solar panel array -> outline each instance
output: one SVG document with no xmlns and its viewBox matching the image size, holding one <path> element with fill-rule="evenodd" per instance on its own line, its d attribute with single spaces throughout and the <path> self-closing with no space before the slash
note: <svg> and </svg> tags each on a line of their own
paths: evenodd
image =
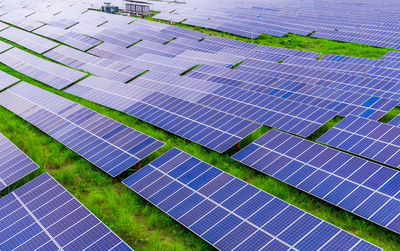
<svg viewBox="0 0 400 251">
<path fill-rule="evenodd" d="M 38 53 L 42 53 L 51 49 L 57 46 L 58 44 L 52 41 L 47 39 L 23 30 L 12 27 L 7 28 L 7 29 L 0 31 L 0 37 L 1 37 L 18 44 L 26 48 Z"/>
<path fill-rule="evenodd" d="M 94 77 L 89 77 L 68 89 L 67 92 L 126 113 L 187 139 L 219 152 L 224 152 L 260 127 L 259 125 L 243 119 L 202 106 L 155 91 L 146 90 L 146 89 Z"/>
<path fill-rule="evenodd" d="M 39 28 L 35 30 L 34 33 L 47 37 L 71 46 L 81 50 L 87 50 L 99 44 L 101 41 L 98 40 L 78 33 L 63 29 L 58 27 L 47 25 L 44 26 Z"/>
<path fill-rule="evenodd" d="M 174 148 L 123 181 L 127 186 L 209 243 L 220 250 L 287 250 L 291 249 L 306 250 L 334 250 L 338 249 L 355 250 L 380 250 L 379 248 L 348 233 L 299 209 L 200 160 L 178 149 Z"/>
<path fill-rule="evenodd" d="M 86 249 L 97 250 L 133 250 L 88 210 L 54 179 L 49 174 L 45 173 L 40 176 L 0 199 L 0 212 L 1 210 L 0 223 L 1 227 L 0 234 L 0 250 L 31 250 L 35 249 L 48 250 L 82 250 Z"/>
<path fill-rule="evenodd" d="M 339 123 L 320 138 L 317 141 L 364 157 L 382 163 L 398 168 L 400 168 L 400 128 L 398 127 L 366 119 L 353 116 L 348 116 Z"/>
<path fill-rule="evenodd" d="M 20 49 L 16 48 L 13 48 L 1 54 L 0 55 L 0 62 L 30 77 L 46 84 L 57 89 L 61 89 L 71 84 L 87 75 L 87 74 L 40 58 L 33 55 Z"/>
<path fill-rule="evenodd" d="M 43 55 L 56 61 L 74 68 L 82 69 L 98 76 L 106 78 L 111 80 L 125 82 L 132 80 L 136 76 L 145 71 L 146 69 L 128 64 L 116 62 L 111 60 L 103 59 L 87 53 L 62 45 L 46 53 Z"/>
<path fill-rule="evenodd" d="M 292 135 L 276 130 L 272 130 L 242 150 L 235 154 L 232 158 L 261 172 L 273 177 L 335 205 L 400 234 L 400 173 L 392 169 L 377 164 Z"/>
<path fill-rule="evenodd" d="M 21 83 L 0 94 L 0 105 L 11 111 L 21 117 L 78 154 L 110 175 L 114 177 L 131 167 L 150 154 L 157 150 L 165 144 L 100 114 L 78 104 L 41 89 L 25 83 Z"/>
<path fill-rule="evenodd" d="M 184 4 L 178 3 L 168 3 L 164 1 L 151 1 L 154 10 L 160 12 L 153 17 L 155 18 L 168 21 L 181 22 L 188 25 L 204 27 L 249 38 L 256 38 L 263 34 L 281 37 L 289 33 L 320 38 L 349 42 L 366 44 L 378 47 L 400 48 L 400 44 L 396 38 L 399 34 L 399 30 L 395 24 L 399 17 L 398 12 L 399 6 L 397 1 L 386 1 L 384 5 L 375 1 L 354 1 L 342 3 L 335 1 L 316 2 L 306 1 L 294 1 L 282 2 L 257 0 L 248 2 L 233 1 L 201 1 L 188 0 Z"/>
<path fill-rule="evenodd" d="M 24 177 L 35 170 L 40 167 L 35 163 L 2 134 L 0 132 L 0 191 Z"/>
</svg>

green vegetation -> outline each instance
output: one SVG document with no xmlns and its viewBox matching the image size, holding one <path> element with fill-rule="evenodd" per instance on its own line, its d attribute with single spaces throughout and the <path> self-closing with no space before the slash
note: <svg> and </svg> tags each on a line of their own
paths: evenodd
<svg viewBox="0 0 400 251">
<path fill-rule="evenodd" d="M 309 136 L 306 138 L 309 140 L 315 141 L 324 134 L 332 128 L 342 120 L 345 118 L 341 116 L 336 116 L 334 117 L 319 128 Z"/>
<path fill-rule="evenodd" d="M 211 250 L 214 249 L 189 231 L 120 183 L 122 179 L 128 176 L 130 171 L 115 180 L 64 146 L 9 111 L 0 107 L 0 131 L 11 140 L 41 166 L 42 168 L 17 184 L 20 185 L 43 172 L 48 172 L 100 219 L 130 245 L 137 250 Z M 141 164 L 145 165 L 173 147 L 177 147 L 190 154 L 227 172 L 320 218 L 388 250 L 397 250 L 400 245 L 400 240 L 396 234 L 333 206 L 272 178 L 262 174 L 233 160 L 229 157 L 238 150 L 239 146 L 235 146 L 224 154 L 217 153 L 152 126 L 149 124 L 122 113 L 49 87 L 6 66 L 0 64 L 0 69 L 19 78 L 24 81 L 71 100 L 107 116 L 166 143 L 164 147 L 144 160 Z M 319 39 L 307 38 L 301 43 L 298 37 L 292 39 L 290 34 L 287 38 L 261 38 L 253 41 L 257 43 L 269 43 L 274 46 L 302 49 L 303 43 L 311 42 L 315 45 L 304 45 L 305 49 L 334 54 L 349 53 L 345 55 L 378 57 L 384 54 L 387 50 L 370 47 L 365 47 L 365 51 L 356 51 L 353 44 L 333 42 L 331 47 L 323 48 L 325 42 L 314 42 Z M 262 127 L 242 141 L 240 147 L 244 147 L 270 129 L 266 127 Z M 208 32 L 208 33 L 246 41 L 246 39 L 235 36 L 195 27 L 190 28 Z M 339 122 L 341 118 L 336 118 L 321 129 L 321 133 Z M 42 58 L 46 58 L 39 54 L 32 53 Z"/>
<path fill-rule="evenodd" d="M 324 55 L 329 54 L 358 57 L 371 58 L 379 59 L 389 51 L 395 50 L 396 49 L 380 48 L 357 43 L 347 43 L 325 39 L 309 37 L 290 33 L 281 38 L 264 34 L 255 39 L 251 39 L 231 34 L 197 26 L 193 26 L 178 22 L 173 25 L 197 31 L 211 35 L 229 38 L 246 42 L 277 47 L 300 50 L 315 52 L 320 53 Z M 169 24 L 169 21 L 160 20 L 150 17 L 146 17 L 145 19 L 158 22 Z"/>
<path fill-rule="evenodd" d="M 379 119 L 380 122 L 385 123 L 389 123 L 389 122 L 400 114 L 400 107 L 398 106 L 396 106 L 383 116 L 383 117 Z"/>
</svg>

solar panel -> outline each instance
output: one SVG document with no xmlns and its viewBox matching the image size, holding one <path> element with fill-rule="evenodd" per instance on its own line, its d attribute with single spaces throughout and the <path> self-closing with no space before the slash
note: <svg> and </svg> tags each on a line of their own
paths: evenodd
<svg viewBox="0 0 400 251">
<path fill-rule="evenodd" d="M 348 116 L 318 139 L 319 142 L 356 154 L 366 158 L 398 168 L 400 168 L 400 128 L 398 127 L 367 119 L 353 116 Z"/>
<path fill-rule="evenodd" d="M 63 187 L 46 172 L 40 176 L 0 199 L 0 210 L 1 214 L 0 219 L 0 250 L 82 250 L 86 249 L 95 250 L 133 250 L 125 243 L 95 216 L 88 210 Z"/>
<path fill-rule="evenodd" d="M 0 62 L 28 76 L 46 84 L 57 89 L 61 89 L 86 76 L 88 74 L 42 59 L 22 50 L 15 47 L 1 54 L 0 55 Z"/>
<path fill-rule="evenodd" d="M 8 40 L 16 43 L 26 48 L 38 53 L 42 53 L 53 48 L 59 44 L 47 39 L 23 30 L 12 27 L 7 28 L 7 29 L 0 31 L 0 37 L 4 38 Z"/>
<path fill-rule="evenodd" d="M 74 68 L 82 69 L 98 76 L 106 78 L 115 81 L 126 82 L 131 79 L 138 75 L 147 69 L 133 66 L 132 65 L 105 59 L 83 52 L 73 48 L 61 45 L 45 53 L 46 54 L 43 55 L 56 61 Z"/>
<path fill-rule="evenodd" d="M 0 191 L 3 189 L 19 180 L 40 167 L 35 163 L 2 134 L 0 132 Z"/>
<path fill-rule="evenodd" d="M 0 71 L 0 91 L 14 84 L 19 81 L 19 79 L 2 71 Z"/>
<path fill-rule="evenodd" d="M 98 40 L 78 33 L 67 30 L 61 28 L 48 25 L 39 28 L 34 31 L 34 33 L 47 37 L 51 38 L 55 40 L 71 46 L 73 47 L 84 51 L 89 49 L 99 44 L 101 41 Z"/>
<path fill-rule="evenodd" d="M 164 145 L 163 143 L 100 114 L 78 104 L 44 90 L 25 83 L 21 83 L 0 94 L 0 105 L 13 112 L 72 150 L 113 177 L 117 176 L 143 159 Z"/>
<path fill-rule="evenodd" d="M 94 77 L 90 77 L 69 88 L 67 92 L 131 115 L 161 128 L 175 134 L 202 145 L 218 152 L 224 152 L 244 138 L 259 128 L 261 125 L 253 123 L 244 119 L 220 112 L 211 109 L 185 100 L 180 99 L 155 91 L 148 90 L 143 88 Z"/>
<path fill-rule="evenodd" d="M 400 173 L 394 170 L 313 142 L 276 130 L 272 130 L 236 154 L 232 158 L 263 173 L 271 176 L 317 197 L 400 234 Z"/>
<path fill-rule="evenodd" d="M 123 181 L 124 184 L 209 243 L 220 250 L 287 250 L 291 249 L 306 250 L 313 250 L 324 249 L 329 250 L 340 249 L 363 250 L 380 250 L 379 248 L 305 212 L 283 201 L 188 154 L 174 147 L 168 152 L 152 162 Z"/>
</svg>

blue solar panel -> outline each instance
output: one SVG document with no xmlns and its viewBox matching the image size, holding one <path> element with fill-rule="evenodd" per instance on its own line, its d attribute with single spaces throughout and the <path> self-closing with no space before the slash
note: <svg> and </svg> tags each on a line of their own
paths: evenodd
<svg viewBox="0 0 400 251">
<path fill-rule="evenodd" d="M 100 114 L 78 104 L 44 90 L 25 83 L 21 83 L 0 94 L 0 105 L 1 105 L 37 127 L 112 176 L 117 176 L 164 145 L 163 143 Z"/>
<path fill-rule="evenodd" d="M 260 127 L 261 125 L 248 121 L 236 116 L 217 111 L 201 105 L 147 89 L 94 77 L 90 77 L 67 89 L 67 92 L 112 108 L 123 112 L 152 124 L 163 129 L 209 148 L 218 152 L 224 152 Z"/>
<path fill-rule="evenodd" d="M 133 250 L 88 210 L 54 179 L 49 174 L 45 173 L 14 191 L 6 196 L 0 198 L 0 250 L 7 250 L 82 250 L 86 249 L 95 250 Z"/>
<path fill-rule="evenodd" d="M 0 132 L 0 191 L 6 187 L 10 185 L 24 177 L 40 167 L 35 163 L 2 134 Z"/>
<path fill-rule="evenodd" d="M 394 170 L 368 161 L 286 133 L 272 130 L 236 154 L 232 158 L 261 172 L 271 176 L 335 205 L 400 234 L 400 208 L 394 209 L 389 215 L 387 211 L 394 204 L 400 205 L 400 173 Z"/>
<path fill-rule="evenodd" d="M 32 78 L 42 82 L 47 85 L 48 85 L 57 89 L 61 89 L 86 76 L 87 74 L 43 59 L 35 56 L 27 52 L 15 47 L 1 54 L 0 55 L 0 62 Z"/>
<path fill-rule="evenodd" d="M 123 183 L 209 243 L 220 250 L 273 250 L 286 250 L 292 248 L 302 250 L 315 250 L 325 247 L 332 249 L 339 249 L 345 246 L 353 248 L 352 250 L 380 250 L 379 248 L 356 237 L 295 207 L 204 162 L 178 149 L 174 148 L 168 152 L 152 162 L 123 181 Z"/>
<path fill-rule="evenodd" d="M 400 128 L 398 127 L 363 118 L 352 116 L 348 116 L 317 140 L 320 142 L 376 161 L 382 163 L 398 168 L 400 168 Z"/>
</svg>

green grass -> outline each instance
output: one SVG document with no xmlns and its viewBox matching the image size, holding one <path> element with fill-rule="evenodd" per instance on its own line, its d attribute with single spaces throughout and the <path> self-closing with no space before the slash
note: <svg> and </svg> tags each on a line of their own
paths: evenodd
<svg viewBox="0 0 400 251">
<path fill-rule="evenodd" d="M 185 28 L 216 36 L 224 37 L 241 41 L 257 44 L 292 49 L 308 51 L 320 53 L 324 55 L 329 54 L 348 56 L 370 58 L 378 59 L 388 52 L 396 49 L 381 48 L 366 45 L 357 43 L 348 43 L 324 39 L 298 35 L 290 33 L 281 38 L 264 34 L 255 39 L 251 39 L 231 34 L 197 26 L 193 26 L 177 22 L 173 25 Z M 169 24 L 169 21 L 160 20 L 150 17 L 146 17 L 145 19 L 158 22 Z"/>
<path fill-rule="evenodd" d="M 381 118 L 378 120 L 383 123 L 388 123 L 400 114 L 400 107 L 398 106 L 395 107 L 388 112 Z"/>
<path fill-rule="evenodd" d="M 122 179 L 128 176 L 132 172 L 127 172 L 115 180 L 36 128 L 4 108 L 0 108 L 0 131 L 10 139 L 40 165 L 41 169 L 16 184 L 20 185 L 43 172 L 48 172 L 108 226 L 129 244 L 137 250 L 212 250 L 212 247 L 120 183 Z M 333 206 L 272 178 L 262 174 L 233 160 L 229 157 L 238 150 L 239 146 L 235 146 L 224 154 L 217 153 L 152 126 L 146 123 L 122 113 L 93 103 L 75 96 L 56 90 L 34 80 L 4 65 L 0 65 L 0 69 L 29 83 L 74 101 L 166 143 L 164 147 L 142 161 L 142 167 L 173 147 L 177 147 L 190 154 L 225 171 L 314 215 L 375 244 L 388 250 L 397 250 L 400 245 L 400 240 L 396 234 Z M 376 58 L 385 53 L 386 49 L 379 49 L 371 47 L 365 47 L 365 51 L 353 51 L 354 44 L 331 42 L 333 46 L 326 48 L 326 53 L 337 54 L 351 52 L 356 54 L 347 54 L 354 56 L 359 53 L 363 55 Z M 290 36 L 280 39 L 272 37 L 256 39 L 255 43 L 269 43 L 274 46 L 278 44 L 287 48 L 294 48 L 310 41 L 314 42 L 314 38 L 307 38 L 302 42 L 299 37 L 290 40 Z M 266 132 L 271 128 L 262 127 L 242 141 L 240 147 L 244 147 Z M 325 42 L 321 40 L 314 45 L 305 45 L 305 49 L 317 51 L 322 50 Z M 218 35 L 241 40 L 246 39 L 226 34 L 218 33 Z M 328 122 L 325 127 L 329 128 L 339 121 Z M 216 31 L 200 29 L 210 34 Z M 345 49 L 338 49 L 339 44 Z M 322 128 L 320 133 L 327 129 Z"/>
</svg>

